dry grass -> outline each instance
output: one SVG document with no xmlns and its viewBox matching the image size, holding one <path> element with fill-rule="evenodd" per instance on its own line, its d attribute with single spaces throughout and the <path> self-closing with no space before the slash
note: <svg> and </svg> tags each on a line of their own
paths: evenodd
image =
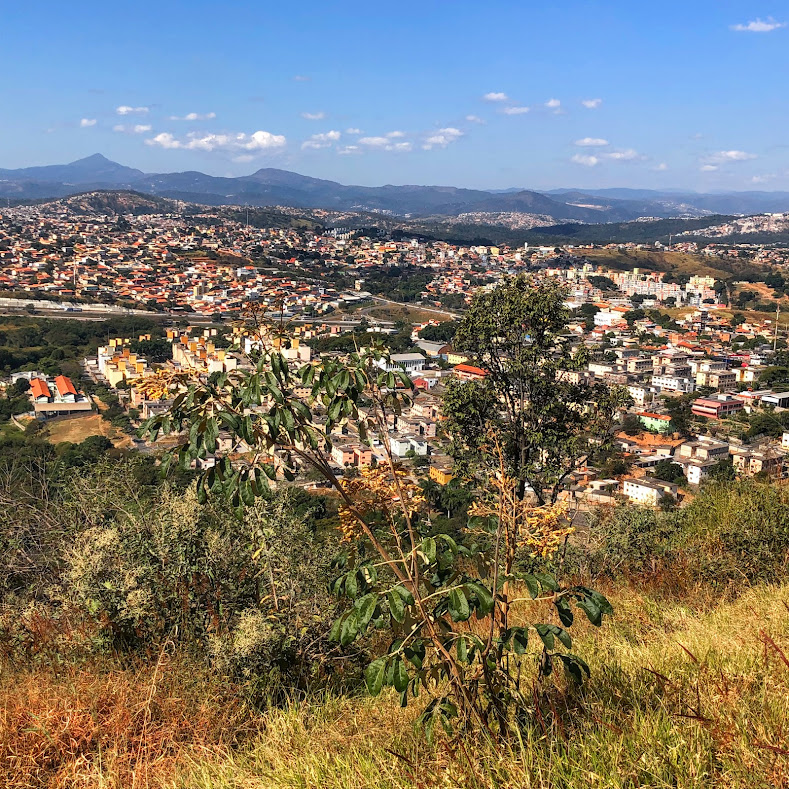
<svg viewBox="0 0 789 789">
<path fill-rule="evenodd" d="M 369 309 L 369 316 L 381 320 L 395 322 L 402 320 L 414 324 L 421 323 L 431 320 L 451 320 L 451 314 L 438 308 L 423 309 L 417 306 L 393 304 L 382 305 Z"/>
<path fill-rule="evenodd" d="M 104 426 L 108 424 L 103 421 L 100 414 L 93 414 L 50 421 L 46 426 L 48 440 L 55 444 L 62 442 L 80 443 L 90 436 L 108 435 Z"/>
<path fill-rule="evenodd" d="M 617 593 L 618 620 L 596 632 L 589 626 L 581 628 L 577 648 L 592 664 L 593 680 L 581 695 L 561 684 L 553 698 L 553 724 L 525 729 L 523 741 L 503 751 L 469 738 L 427 746 L 410 726 L 418 710 L 401 710 L 393 696 L 383 702 L 367 699 L 330 699 L 268 714 L 265 735 L 251 747 L 237 751 L 223 763 L 196 760 L 174 785 L 207 789 L 243 789 L 254 787 L 277 789 L 369 789 L 509 788 L 663 787 L 677 789 L 789 786 L 789 658 L 789 587 L 756 589 L 737 602 L 698 612 L 676 603 L 670 605 L 632 591 Z"/>
<path fill-rule="evenodd" d="M 522 741 L 501 749 L 470 737 L 428 745 L 412 728 L 420 704 L 401 709 L 394 694 L 379 699 L 344 697 L 316 698 L 259 716 L 242 706 L 235 687 L 166 655 L 154 656 L 146 667 L 121 668 L 116 664 L 7 672 L 0 681 L 0 785 L 9 789 L 84 787 L 179 789 L 489 789 L 620 789 L 627 786 L 696 789 L 789 787 L 789 586 L 751 589 L 733 603 L 697 596 L 692 604 L 627 588 L 610 591 L 617 615 L 599 630 L 578 622 L 575 649 L 592 665 L 592 679 L 582 693 L 560 679 L 543 708 L 543 720 L 525 728 Z"/>
<path fill-rule="evenodd" d="M 58 671 L 51 669 L 5 672 L 0 685 L 0 785 L 6 789 L 98 787 L 105 789 L 139 789 L 166 786 L 186 759 L 226 757 L 230 749 L 254 728 L 248 712 L 232 692 L 163 654 L 142 669 L 95 665 Z"/>
</svg>

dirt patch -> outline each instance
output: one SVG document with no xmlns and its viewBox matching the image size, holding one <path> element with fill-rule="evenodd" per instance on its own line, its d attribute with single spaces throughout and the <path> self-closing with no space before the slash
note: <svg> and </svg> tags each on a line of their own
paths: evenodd
<svg viewBox="0 0 789 789">
<path fill-rule="evenodd" d="M 93 414 L 63 419 L 56 419 L 46 423 L 46 437 L 53 445 L 63 442 L 80 443 L 90 436 L 104 436 L 111 440 L 117 448 L 129 448 L 133 446 L 133 441 L 129 436 L 115 428 L 99 414 Z M 105 404 L 99 404 L 100 408 Z"/>
</svg>

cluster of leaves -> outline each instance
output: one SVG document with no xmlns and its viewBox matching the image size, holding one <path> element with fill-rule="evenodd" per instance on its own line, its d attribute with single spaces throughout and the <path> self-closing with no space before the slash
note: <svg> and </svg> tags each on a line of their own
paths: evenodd
<svg viewBox="0 0 789 789">
<path fill-rule="evenodd" d="M 486 373 L 482 380 L 468 382 L 452 381 L 447 385 L 444 403 L 447 430 L 453 439 L 449 451 L 468 473 L 485 465 L 490 431 L 498 433 L 507 461 L 507 473 L 519 479 L 521 497 L 527 491 L 541 503 L 556 501 L 570 474 L 595 454 L 610 445 L 617 414 L 630 401 L 626 391 L 598 383 L 574 382 L 568 372 L 582 369 L 588 357 L 584 348 L 575 349 L 564 333 L 571 315 L 565 305 L 566 293 L 557 283 L 537 287 L 527 276 L 520 276 L 489 292 L 477 294 L 467 314 L 461 320 L 453 343 L 455 350 L 468 353 Z"/>
<path fill-rule="evenodd" d="M 400 695 L 402 707 L 425 690 L 430 699 L 420 718 L 429 737 L 437 721 L 451 731 L 451 718 L 459 717 L 466 705 L 466 717 L 475 717 L 486 727 L 509 728 L 512 707 L 525 711 L 531 702 L 527 677 L 547 677 L 558 663 L 573 681 L 581 683 L 590 670 L 582 658 L 570 652 L 573 640 L 568 630 L 574 622 L 573 604 L 597 627 L 612 609 L 605 596 L 584 586 L 561 587 L 552 574 L 515 572 L 510 576 L 491 577 L 490 554 L 476 546 L 466 547 L 445 534 L 423 538 L 414 551 L 423 590 L 416 596 L 406 585 L 378 572 L 373 560 L 356 561 L 353 552 L 345 552 L 334 564 L 339 573 L 331 583 L 332 593 L 347 600 L 347 609 L 335 622 L 329 638 L 345 646 L 383 630 L 390 638 L 386 652 L 369 663 L 365 676 L 369 693 L 377 696 L 385 686 L 393 686 Z M 504 614 L 514 602 L 507 598 L 507 582 L 525 590 L 530 601 L 550 602 L 559 621 L 509 625 Z M 530 636 L 538 637 L 539 648 L 530 648 Z M 490 520 L 487 526 L 495 532 L 499 524 Z"/>
</svg>

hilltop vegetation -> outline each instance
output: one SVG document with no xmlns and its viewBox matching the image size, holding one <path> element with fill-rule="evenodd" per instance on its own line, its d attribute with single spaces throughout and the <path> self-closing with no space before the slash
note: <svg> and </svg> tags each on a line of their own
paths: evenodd
<svg viewBox="0 0 789 789">
<path fill-rule="evenodd" d="M 412 727 L 418 708 L 401 709 L 394 692 L 374 701 L 362 693 L 361 660 L 376 643 L 344 650 L 321 641 L 336 604 L 325 592 L 332 571 L 320 557 L 329 557 L 337 540 L 331 502 L 294 492 L 278 494 L 238 522 L 225 504 L 201 508 L 186 479 L 162 483 L 149 463 L 94 453 L 89 464 L 0 446 L 2 523 L 2 609 L 0 613 L 0 760 L 8 789 L 80 783 L 87 786 L 239 787 L 257 784 L 273 787 L 439 789 L 450 779 L 460 787 L 620 787 L 623 780 L 642 786 L 711 787 L 777 787 L 789 780 L 789 761 L 782 742 L 789 699 L 786 490 L 757 483 L 722 484 L 705 490 L 689 510 L 661 515 L 637 507 L 602 513 L 589 538 L 574 543 L 571 571 L 605 591 L 617 613 L 600 631 L 586 623 L 575 628 L 575 648 L 584 655 L 592 674 L 582 691 L 560 676 L 546 691 L 544 717 L 525 725 L 521 741 L 495 749 L 483 739 L 425 741 Z M 292 629 L 278 626 L 269 596 L 260 608 L 260 584 L 267 588 L 270 561 L 281 604 L 297 617 Z"/>
</svg>

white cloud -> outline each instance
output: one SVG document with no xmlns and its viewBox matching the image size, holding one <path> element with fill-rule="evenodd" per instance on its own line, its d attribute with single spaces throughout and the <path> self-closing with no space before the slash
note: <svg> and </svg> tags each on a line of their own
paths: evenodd
<svg viewBox="0 0 789 789">
<path fill-rule="evenodd" d="M 752 183 L 757 184 L 766 183 L 778 177 L 777 174 L 767 174 L 752 176 L 751 180 Z"/>
<path fill-rule="evenodd" d="M 330 147 L 332 143 L 338 141 L 342 133 L 336 130 L 330 130 L 332 131 L 312 135 L 309 139 L 302 143 L 301 149 L 306 150 L 313 149 L 315 150 Z"/>
<path fill-rule="evenodd" d="M 580 154 L 576 154 L 572 156 L 571 161 L 575 163 L 589 167 L 593 167 L 597 165 L 601 160 L 596 156 Z"/>
<path fill-rule="evenodd" d="M 465 135 L 461 130 L 453 127 L 447 127 L 441 129 L 427 137 L 421 147 L 425 150 L 430 150 L 436 147 L 444 148 Z"/>
<path fill-rule="evenodd" d="M 511 106 L 503 109 L 502 112 L 507 115 L 516 115 L 525 114 L 529 112 L 531 108 L 524 106 Z"/>
<path fill-rule="evenodd" d="M 636 150 L 632 149 L 621 150 L 603 154 L 607 158 L 617 161 L 630 161 L 641 160 L 645 158 L 639 154 Z"/>
<path fill-rule="evenodd" d="M 472 114 L 465 116 L 465 120 L 473 123 L 484 124 L 485 122 L 483 119 L 475 115 Z"/>
<path fill-rule="evenodd" d="M 699 169 L 703 172 L 711 172 L 716 171 L 719 169 L 717 165 L 706 164 L 708 165 L 704 165 Z"/>
<path fill-rule="evenodd" d="M 575 141 L 575 145 L 581 147 L 601 147 L 608 146 L 609 142 L 602 138 L 596 138 L 586 137 Z"/>
<path fill-rule="evenodd" d="M 295 75 L 292 80 L 299 82 L 303 82 L 310 81 L 311 78 L 309 76 L 301 75 Z"/>
<path fill-rule="evenodd" d="M 346 129 L 346 133 L 349 134 L 354 135 L 358 135 L 362 133 L 362 130 L 358 128 L 351 127 L 351 128 Z"/>
<path fill-rule="evenodd" d="M 412 142 L 393 142 L 393 139 L 388 136 L 372 136 L 358 139 L 358 143 L 363 146 L 370 148 L 381 150 L 399 152 L 407 152 L 413 149 Z"/>
<path fill-rule="evenodd" d="M 762 33 L 771 32 L 777 29 L 786 27 L 786 23 L 777 22 L 773 17 L 768 17 L 764 20 L 757 18 L 745 24 L 736 24 L 731 26 L 731 30 L 739 32 L 749 32 Z"/>
<path fill-rule="evenodd" d="M 360 138 L 358 142 L 363 145 L 371 147 L 384 147 L 390 143 L 387 137 L 380 136 L 373 136 L 367 137 Z"/>
<path fill-rule="evenodd" d="M 286 138 L 281 135 L 275 135 L 265 131 L 257 131 L 251 134 L 242 133 L 228 134 L 201 134 L 197 132 L 189 132 L 185 138 L 180 139 L 169 133 L 164 132 L 146 140 L 146 144 L 168 149 L 200 150 L 208 152 L 216 151 L 235 152 L 256 152 L 281 148 L 286 145 Z"/>
<path fill-rule="evenodd" d="M 210 120 L 216 118 L 216 113 L 212 112 L 201 114 L 194 112 L 190 112 L 183 116 L 170 116 L 168 120 L 175 121 L 193 121 Z"/>
<path fill-rule="evenodd" d="M 325 112 L 321 111 L 313 113 L 305 112 L 301 113 L 301 115 L 304 119 L 311 120 L 323 120 L 326 116 Z"/>
<path fill-rule="evenodd" d="M 96 125 L 97 121 L 96 119 L 82 118 L 80 121 L 80 127 L 85 128 L 92 127 Z"/>
<path fill-rule="evenodd" d="M 653 168 L 654 170 L 660 172 L 669 170 L 668 169 L 668 165 L 665 163 L 660 163 Z"/>
<path fill-rule="evenodd" d="M 386 137 L 391 138 L 389 139 L 401 138 L 405 137 L 405 133 L 402 131 L 397 130 L 386 133 Z"/>
<path fill-rule="evenodd" d="M 134 107 L 126 105 L 121 105 L 116 108 L 116 113 L 123 116 L 133 114 L 147 114 L 150 108 L 142 106 L 138 107 Z"/>
<path fill-rule="evenodd" d="M 149 124 L 137 124 L 133 126 L 129 125 L 129 126 L 122 124 L 117 124 L 113 126 L 113 132 L 126 133 L 134 133 L 138 134 L 150 132 L 153 127 Z"/>
<path fill-rule="evenodd" d="M 502 92 L 488 92 L 482 97 L 484 101 L 493 102 L 500 102 L 507 101 L 508 97 L 506 93 Z"/>
<path fill-rule="evenodd" d="M 337 149 L 337 153 L 341 155 L 348 155 L 361 152 L 358 145 L 348 145 Z"/>
<path fill-rule="evenodd" d="M 748 161 L 758 158 L 757 155 L 738 150 L 729 150 L 716 152 L 704 158 L 703 161 L 709 164 L 717 165 L 726 163 Z"/>
<path fill-rule="evenodd" d="M 588 99 L 581 102 L 583 106 L 589 109 L 596 109 L 600 107 L 602 103 L 602 99 L 598 98 Z"/>
<path fill-rule="evenodd" d="M 545 106 L 550 109 L 559 109 L 561 106 L 561 100 L 554 98 L 552 98 L 545 102 Z"/>
</svg>

